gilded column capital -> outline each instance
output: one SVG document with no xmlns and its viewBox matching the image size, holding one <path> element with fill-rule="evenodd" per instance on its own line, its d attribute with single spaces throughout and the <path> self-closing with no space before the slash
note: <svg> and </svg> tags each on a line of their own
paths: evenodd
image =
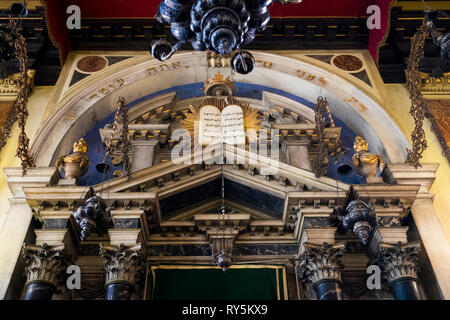
<svg viewBox="0 0 450 320">
<path fill-rule="evenodd" d="M 67 254 L 65 245 L 54 246 L 50 246 L 45 243 L 41 246 L 24 244 L 22 248 L 22 255 L 25 260 L 25 273 L 27 277 L 27 284 L 35 282 L 44 282 L 52 285 L 56 287 L 67 266 L 70 262 L 70 256 Z"/>
<path fill-rule="evenodd" d="M 418 258 L 420 250 L 421 242 L 417 241 L 417 242 L 408 243 L 404 244 L 400 243 L 395 244 L 381 243 L 379 253 L 376 261 L 382 270 L 384 278 L 390 283 L 401 278 L 413 278 L 418 279 L 417 274 L 419 270 L 418 263 Z"/>
<path fill-rule="evenodd" d="M 330 279 L 337 280 L 341 280 L 341 270 L 342 268 L 341 259 L 345 251 L 345 244 L 341 243 L 332 245 L 325 243 L 321 244 L 305 243 L 305 252 L 300 257 L 299 269 L 300 273 L 300 278 L 307 282 L 311 282 L 313 285 L 322 280 Z"/>
<path fill-rule="evenodd" d="M 142 258 L 143 252 L 140 244 L 131 246 L 126 246 L 122 244 L 116 246 L 100 244 L 100 254 L 104 261 L 104 269 L 106 273 L 106 280 L 105 285 L 107 286 L 112 283 L 125 283 L 134 286 L 139 272 L 141 271 L 143 264 Z"/>
</svg>

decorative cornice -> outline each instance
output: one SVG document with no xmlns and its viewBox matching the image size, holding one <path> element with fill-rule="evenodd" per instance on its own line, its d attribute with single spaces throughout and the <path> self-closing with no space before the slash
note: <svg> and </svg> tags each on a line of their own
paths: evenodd
<svg viewBox="0 0 450 320">
<path fill-rule="evenodd" d="M 64 245 L 56 246 L 48 246 L 45 242 L 42 246 L 29 245 L 24 244 L 22 248 L 22 254 L 25 260 L 25 272 L 27 279 L 27 283 L 34 282 L 45 282 L 51 284 L 56 287 L 64 270 L 70 261 L 69 257 L 66 253 L 66 249 Z"/>
<path fill-rule="evenodd" d="M 402 185 L 420 185 L 421 187 L 418 192 L 421 193 L 428 193 L 432 186 L 436 177 L 436 173 L 439 167 L 439 163 L 421 163 L 421 166 L 416 169 L 416 168 L 405 163 L 395 163 L 388 166 L 389 170 L 393 177 L 396 183 Z"/>
<path fill-rule="evenodd" d="M 20 73 L 16 73 L 0 79 L 0 99 L 5 100 L 14 100 L 18 95 L 20 89 L 18 85 L 18 81 L 20 77 Z M 27 88 L 28 96 L 32 92 L 34 85 L 34 78 L 37 70 L 28 70 L 27 72 L 28 76 L 27 81 Z"/>
<path fill-rule="evenodd" d="M 14 198 L 24 197 L 23 188 L 28 187 L 35 187 L 41 189 L 49 185 L 55 185 L 59 179 L 59 173 L 57 168 L 51 167 L 39 167 L 31 168 L 27 171 L 27 175 L 22 176 L 22 169 L 15 167 L 13 168 L 4 168 L 3 171 L 6 177 L 9 188 Z"/>
<path fill-rule="evenodd" d="M 319 281 L 327 279 L 341 280 L 341 259 L 345 251 L 345 244 L 341 243 L 332 245 L 325 243 L 321 245 L 309 243 L 305 243 L 305 252 L 300 257 L 300 262 L 298 267 L 300 272 L 300 278 L 307 282 L 311 282 L 313 285 Z"/>
<path fill-rule="evenodd" d="M 417 279 L 417 274 L 419 270 L 418 263 L 418 257 L 421 244 L 419 241 L 405 244 L 399 243 L 395 244 L 381 243 L 379 253 L 376 262 L 382 269 L 384 278 L 390 283 L 401 278 L 413 278 Z"/>
<path fill-rule="evenodd" d="M 140 244 L 132 246 L 126 246 L 122 244 L 118 246 L 100 245 L 100 255 L 105 261 L 104 267 L 106 274 L 106 279 L 105 286 L 109 285 L 110 283 L 119 282 L 126 283 L 134 287 L 134 285 L 142 268 L 142 250 Z"/>
<path fill-rule="evenodd" d="M 423 95 L 439 95 L 450 94 L 450 73 L 446 73 L 441 76 L 433 76 L 429 74 L 425 73 L 421 73 L 421 91 Z"/>
</svg>

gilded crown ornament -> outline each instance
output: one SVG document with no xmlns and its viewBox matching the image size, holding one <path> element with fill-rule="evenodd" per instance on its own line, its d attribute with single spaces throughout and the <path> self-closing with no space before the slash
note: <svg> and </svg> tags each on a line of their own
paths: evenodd
<svg viewBox="0 0 450 320">
<path fill-rule="evenodd" d="M 87 153 L 87 144 L 86 142 L 82 137 L 79 141 L 74 143 L 73 147 L 73 151 L 76 152 L 83 153 Z"/>
<path fill-rule="evenodd" d="M 353 164 L 355 167 L 358 174 L 366 178 L 375 178 L 377 175 L 378 169 L 384 167 L 384 162 L 380 155 L 368 152 L 369 147 L 367 141 L 361 137 L 357 136 L 354 141 L 354 146 L 355 153 L 352 158 Z"/>
<path fill-rule="evenodd" d="M 224 77 L 219 71 L 213 78 L 209 78 L 208 81 L 204 81 L 204 87 L 203 91 L 206 96 L 231 96 L 233 92 L 234 88 L 234 81 L 231 81 L 230 76 Z"/>
<path fill-rule="evenodd" d="M 90 162 L 87 153 L 88 147 L 86 141 L 82 138 L 73 144 L 73 153 L 69 155 L 64 155 L 58 158 L 56 162 L 56 167 L 60 167 L 62 165 L 65 175 L 65 179 L 75 179 L 79 178 L 87 173 Z"/>
</svg>

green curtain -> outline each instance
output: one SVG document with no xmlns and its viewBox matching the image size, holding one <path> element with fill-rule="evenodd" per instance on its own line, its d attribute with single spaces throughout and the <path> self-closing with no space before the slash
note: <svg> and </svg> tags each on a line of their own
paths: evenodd
<svg viewBox="0 0 450 320">
<path fill-rule="evenodd" d="M 283 300 L 287 299 L 286 274 L 284 266 L 266 265 L 244 265 L 232 266 L 224 273 L 219 267 L 211 266 L 160 265 L 158 266 L 152 266 L 148 272 L 147 294 L 149 299 L 158 300 Z"/>
</svg>

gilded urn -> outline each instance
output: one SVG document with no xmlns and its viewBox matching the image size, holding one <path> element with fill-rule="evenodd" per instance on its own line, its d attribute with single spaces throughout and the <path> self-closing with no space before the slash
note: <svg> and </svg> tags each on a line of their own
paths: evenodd
<svg viewBox="0 0 450 320">
<path fill-rule="evenodd" d="M 90 162 L 87 153 L 87 143 L 82 137 L 79 141 L 74 143 L 73 148 L 73 153 L 69 155 L 65 155 L 60 157 L 56 162 L 56 167 L 60 168 L 61 164 L 65 174 L 65 179 L 77 179 L 81 177 L 87 173 Z"/>
<path fill-rule="evenodd" d="M 366 140 L 359 136 L 357 136 L 354 142 L 354 146 L 355 153 L 352 158 L 355 170 L 358 174 L 366 178 L 376 177 L 379 168 L 384 166 L 384 163 L 382 159 L 379 155 L 368 152 L 368 144 Z"/>
</svg>

